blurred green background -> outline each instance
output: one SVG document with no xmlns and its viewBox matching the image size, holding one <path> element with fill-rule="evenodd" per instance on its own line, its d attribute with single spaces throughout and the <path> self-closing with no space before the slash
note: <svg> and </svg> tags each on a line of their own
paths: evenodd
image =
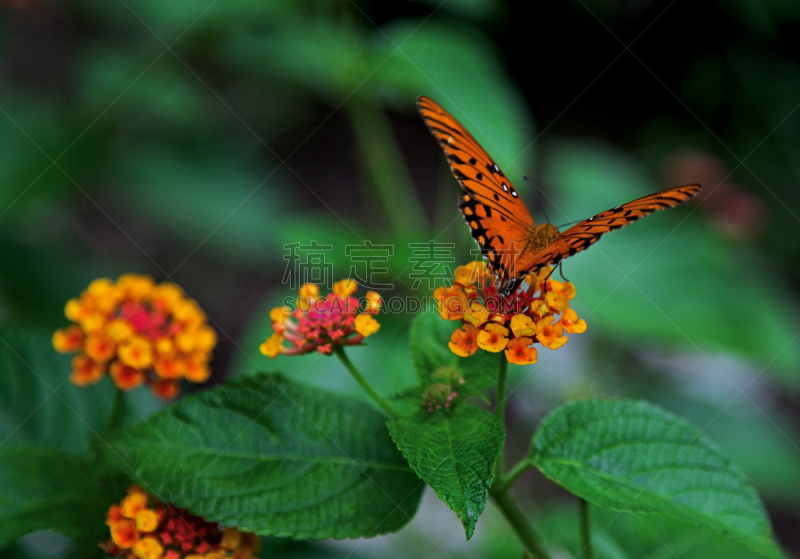
<svg viewBox="0 0 800 559">
<path fill-rule="evenodd" d="M 542 219 L 527 173 L 540 188 L 550 217 L 556 225 L 580 219 L 661 188 L 696 182 L 705 186 L 698 201 L 636 223 L 566 262 L 563 273 L 578 287 L 574 306 L 590 327 L 558 353 L 542 350 L 537 364 L 510 372 L 508 454 L 521 457 L 541 416 L 567 399 L 601 393 L 648 399 L 691 420 L 728 452 L 755 482 L 785 549 L 800 555 L 800 326 L 797 301 L 800 282 L 800 96 L 800 3 L 787 0 L 619 1 L 582 0 L 531 6 L 494 0 L 343 1 L 158 0 L 0 0 L 0 326 L 52 330 L 66 324 L 62 306 L 97 277 L 133 271 L 176 282 L 203 307 L 219 333 L 212 382 L 258 370 L 279 370 L 304 382 L 362 396 L 337 361 L 316 357 L 265 359 L 256 348 L 269 332 L 268 310 L 287 296 L 285 244 L 332 244 L 333 280 L 350 275 L 346 245 L 391 245 L 394 251 L 377 280 L 395 285 L 383 297 L 429 296 L 427 284 L 412 292 L 410 243 L 454 243 L 452 267 L 469 260 L 474 245 L 456 209 L 457 186 L 415 109 L 416 95 L 429 95 L 462 120 L 517 185 L 538 221 Z M 305 545 L 269 541 L 263 557 L 520 556 L 521 549 L 490 504 L 468 546 L 456 518 L 429 492 L 418 517 L 400 534 L 368 540 Z M 749 557 L 725 541 L 677 522 L 594 511 L 598 557 Z M 407 346 L 409 314 L 386 313 L 380 334 L 349 355 L 385 394 L 414 384 Z M 514 492 L 554 548 L 569 556 L 577 542 L 576 504 L 570 496 L 530 471 Z M 1 552 L 0 557 L 37 557 L 59 548 L 49 535 L 37 535 Z"/>
</svg>

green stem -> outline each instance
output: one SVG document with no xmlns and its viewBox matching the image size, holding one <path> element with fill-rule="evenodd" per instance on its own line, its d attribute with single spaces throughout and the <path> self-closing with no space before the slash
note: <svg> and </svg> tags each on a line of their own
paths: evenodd
<svg viewBox="0 0 800 559">
<path fill-rule="evenodd" d="M 512 467 L 508 473 L 500 476 L 500 478 L 495 485 L 496 490 L 503 491 L 507 491 L 512 486 L 519 476 L 534 466 L 527 459 L 523 459 Z"/>
<path fill-rule="evenodd" d="M 492 488 L 489 493 L 501 511 L 518 536 L 524 543 L 528 551 L 531 555 L 532 559 L 549 559 L 549 556 L 542 546 L 538 535 L 522 513 L 510 497 L 505 491 L 497 491 Z"/>
<path fill-rule="evenodd" d="M 389 122 L 384 112 L 360 103 L 347 103 L 347 109 L 363 159 L 365 170 L 370 180 L 376 188 L 374 192 L 381 203 L 391 225 L 395 232 L 420 231 L 423 227 L 425 214 L 399 150 Z"/>
<path fill-rule="evenodd" d="M 579 499 L 580 507 L 580 522 L 582 549 L 581 554 L 584 559 L 593 559 L 593 552 L 591 544 L 589 511 L 589 503 L 583 499 Z"/>
<path fill-rule="evenodd" d="M 402 418 L 401 414 L 394 409 L 372 386 L 360 373 L 355 367 L 345 353 L 343 348 L 337 345 L 333 351 L 353 377 L 368 395 L 390 418 L 396 420 Z"/>
<path fill-rule="evenodd" d="M 501 356 L 498 374 L 498 381 L 496 393 L 495 415 L 505 426 L 506 383 L 508 363 L 504 356 Z M 501 483 L 505 482 L 503 467 L 505 445 L 503 445 L 495 465 L 495 479 Z"/>
</svg>

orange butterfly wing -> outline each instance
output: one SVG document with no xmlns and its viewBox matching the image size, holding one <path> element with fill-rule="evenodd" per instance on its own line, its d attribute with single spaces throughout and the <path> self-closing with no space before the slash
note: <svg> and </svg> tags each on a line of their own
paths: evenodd
<svg viewBox="0 0 800 559">
<path fill-rule="evenodd" d="M 510 280 L 511 272 L 518 269 L 517 259 L 521 254 L 535 225 L 533 218 L 516 190 L 494 161 L 469 132 L 448 112 L 430 98 L 420 96 L 417 100 L 418 109 L 429 130 L 438 141 L 444 152 L 452 173 L 462 188 L 458 206 L 492 271 L 500 280 L 501 286 Z"/>
<path fill-rule="evenodd" d="M 537 239 L 537 228 L 526 206 L 498 166 L 467 130 L 449 113 L 429 97 L 419 96 L 417 102 L 419 111 L 430 131 L 436 138 L 444 151 L 452 173 L 462 187 L 458 205 L 492 271 L 500 280 L 501 292 L 507 295 L 514 291 L 525 276 L 549 265 L 554 265 L 595 243 L 602 235 L 620 228 L 656 211 L 672 208 L 694 196 L 700 189 L 700 185 L 689 185 L 667 189 L 638 199 L 591 217 L 560 233 L 538 252 L 529 248 Z"/>
<path fill-rule="evenodd" d="M 542 251 L 536 254 L 528 253 L 522 255 L 517 265 L 526 272 L 519 274 L 535 273 L 544 266 L 557 264 L 563 259 L 583 250 L 595 242 L 604 234 L 621 228 L 656 211 L 672 208 L 694 196 L 702 188 L 697 184 L 666 189 L 643 197 L 591 217 L 573 226 L 562 233 Z"/>
</svg>

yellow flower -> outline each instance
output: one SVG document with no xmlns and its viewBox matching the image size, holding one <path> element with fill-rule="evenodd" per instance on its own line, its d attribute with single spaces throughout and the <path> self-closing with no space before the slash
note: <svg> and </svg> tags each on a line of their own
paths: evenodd
<svg viewBox="0 0 800 559">
<path fill-rule="evenodd" d="M 164 549 L 157 539 L 149 536 L 141 539 L 134 543 L 132 547 L 133 554 L 142 559 L 160 559 L 164 553 Z"/>
<path fill-rule="evenodd" d="M 466 265 L 457 267 L 454 273 L 454 281 L 464 286 L 471 285 L 477 283 L 482 286 L 488 275 L 485 262 L 481 260 L 472 262 Z"/>
<path fill-rule="evenodd" d="M 514 315 L 509 323 L 512 331 L 516 337 L 529 337 L 534 335 L 536 330 L 536 326 L 532 319 L 529 316 L 522 314 Z"/>
<path fill-rule="evenodd" d="M 277 333 L 273 333 L 265 342 L 260 345 L 259 349 L 262 354 L 271 358 L 275 357 L 283 351 L 283 336 Z"/>
<path fill-rule="evenodd" d="M 525 365 L 531 364 L 537 362 L 537 352 L 536 348 L 532 347 L 533 341 L 531 337 L 517 337 L 509 341 L 507 348 L 505 350 L 505 355 L 507 360 L 510 364 Z"/>
<path fill-rule="evenodd" d="M 355 328 L 357 332 L 365 338 L 379 331 L 380 325 L 377 320 L 375 320 L 371 314 L 361 314 L 356 317 L 355 322 Z"/>
<path fill-rule="evenodd" d="M 374 291 L 368 291 L 366 295 L 367 303 L 366 307 L 365 312 L 372 314 L 376 314 L 380 311 L 382 304 L 382 298 L 380 294 Z"/>
<path fill-rule="evenodd" d="M 569 302 L 575 295 L 575 287 L 569 282 L 563 283 L 556 281 L 549 281 L 548 283 L 549 289 L 545 296 L 545 300 L 549 306 L 557 312 L 563 311 L 567 306 Z"/>
<path fill-rule="evenodd" d="M 357 288 L 357 284 L 355 280 L 348 278 L 335 283 L 333 287 L 333 293 L 341 297 L 346 297 L 351 295 L 355 292 Z"/>
<path fill-rule="evenodd" d="M 297 300 L 297 308 L 304 312 L 310 309 L 312 303 L 319 299 L 319 289 L 317 285 L 308 283 L 300 287 L 299 296 Z"/>
<path fill-rule="evenodd" d="M 490 316 L 489 310 L 483 305 L 474 300 L 470 301 L 463 319 L 477 327 L 483 324 L 489 320 Z"/>
<path fill-rule="evenodd" d="M 135 521 L 137 529 L 141 531 L 150 532 L 154 531 L 158 526 L 158 517 L 154 510 L 148 509 L 141 509 L 135 516 Z"/>
<path fill-rule="evenodd" d="M 282 324 L 290 317 L 291 311 L 289 307 L 283 306 L 278 307 L 274 307 L 270 312 L 270 318 L 273 323 L 278 323 Z"/>
<path fill-rule="evenodd" d="M 152 351 L 151 346 L 144 338 L 138 337 L 130 341 L 121 345 L 118 351 L 119 359 L 125 364 L 138 369 L 144 369 L 148 367 L 152 364 Z"/>
<path fill-rule="evenodd" d="M 507 337 L 509 330 L 503 326 L 495 323 L 489 323 L 478 333 L 477 340 L 478 346 L 482 349 L 495 353 L 502 351 L 507 345 L 509 341 Z"/>
</svg>

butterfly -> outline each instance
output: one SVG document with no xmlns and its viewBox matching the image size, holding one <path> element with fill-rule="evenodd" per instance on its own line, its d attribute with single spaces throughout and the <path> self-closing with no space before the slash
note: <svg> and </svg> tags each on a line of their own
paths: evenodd
<svg viewBox="0 0 800 559">
<path fill-rule="evenodd" d="M 672 208 L 694 196 L 701 188 L 696 184 L 671 188 L 645 196 L 588 218 L 562 232 L 550 223 L 536 224 L 519 194 L 495 162 L 461 123 L 432 99 L 421 95 L 417 100 L 418 109 L 429 130 L 438 141 L 444 152 L 452 173 L 462 188 L 458 202 L 458 206 L 492 272 L 499 280 L 501 294 L 507 296 L 515 291 L 526 275 L 538 272 L 543 267 L 556 264 L 593 244 L 604 234 L 620 228 L 656 211 Z"/>
</svg>

